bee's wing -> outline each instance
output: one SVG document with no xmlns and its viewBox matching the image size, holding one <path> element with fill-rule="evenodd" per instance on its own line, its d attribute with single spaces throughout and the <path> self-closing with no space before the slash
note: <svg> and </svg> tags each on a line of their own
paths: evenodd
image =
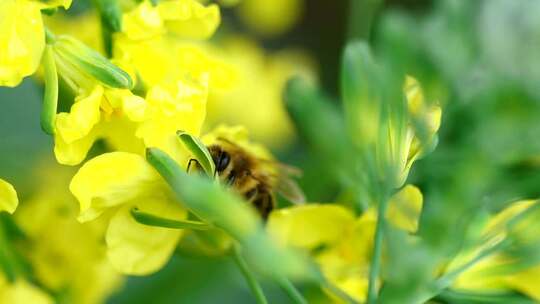
<svg viewBox="0 0 540 304">
<path fill-rule="evenodd" d="M 273 167 L 277 168 L 281 176 L 282 175 L 298 178 L 302 176 L 302 170 L 294 166 L 288 165 L 275 160 L 260 158 L 258 158 L 258 162 L 259 161 Z"/>
<path fill-rule="evenodd" d="M 288 200 L 295 204 L 304 204 L 306 200 L 304 193 L 295 181 L 287 176 L 281 176 L 277 179 L 277 183 L 275 187 L 276 192 L 278 193 Z"/>
<path fill-rule="evenodd" d="M 299 187 L 294 178 L 298 178 L 302 176 L 302 171 L 298 168 L 275 161 L 267 161 L 272 163 L 272 166 L 276 167 L 278 171 L 277 176 L 277 180 L 275 184 L 275 189 L 277 193 L 278 193 L 288 200 L 295 204 L 304 204 L 306 200 L 305 196 L 301 188 Z"/>
</svg>

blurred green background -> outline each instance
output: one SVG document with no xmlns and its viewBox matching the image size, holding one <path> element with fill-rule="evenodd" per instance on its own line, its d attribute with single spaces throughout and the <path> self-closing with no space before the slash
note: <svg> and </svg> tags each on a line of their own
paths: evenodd
<svg viewBox="0 0 540 304">
<path fill-rule="evenodd" d="M 444 239 L 439 236 L 461 231 L 469 220 L 462 215 L 480 209 L 501 210 L 509 200 L 540 197 L 539 153 L 540 149 L 540 103 L 538 99 L 538 55 L 540 36 L 537 24 L 528 24 L 530 15 L 540 11 L 539 5 L 533 5 L 528 18 L 523 18 L 523 5 L 530 5 L 535 1 L 516 1 L 513 5 L 498 0 L 482 17 L 484 21 L 494 22 L 480 27 L 475 16 L 463 16 L 460 9 L 448 10 L 448 16 L 434 15 L 416 24 L 416 20 L 429 14 L 434 5 L 431 1 L 393 0 L 384 2 L 383 11 L 390 13 L 396 10 L 407 11 L 407 17 L 398 14 L 384 20 L 375 19 L 375 30 L 380 26 L 387 30 L 386 35 L 375 35 L 372 41 L 379 46 L 396 37 L 406 40 L 403 44 L 405 67 L 411 67 L 428 80 L 441 80 L 448 85 L 443 95 L 446 101 L 439 145 L 434 153 L 416 164 L 410 180 L 421 188 L 427 198 L 421 232 L 433 247 L 449 252 L 464 239 L 459 236 Z M 176 254 L 166 268 L 151 276 L 129 278 L 125 287 L 110 299 L 111 303 L 255 303 L 231 258 L 192 257 Z M 0 176 L 12 182 L 18 190 L 21 202 L 33 189 L 32 168 L 43 160 L 54 163 L 51 138 L 42 133 L 39 124 L 41 86 L 32 80 L 27 80 L 16 89 L 0 88 Z M 308 0 L 303 18 L 295 28 L 284 36 L 259 41 L 268 49 L 276 50 L 288 46 L 299 46 L 308 50 L 318 62 L 322 89 L 337 104 L 339 100 L 339 73 L 341 54 L 346 38 L 349 2 L 345 1 Z M 318 201 L 332 200 L 338 192 L 337 185 L 321 173 L 321 165 L 316 157 L 311 156 L 302 142 L 285 151 L 280 151 L 280 160 L 302 167 L 305 173 L 301 183 L 309 198 Z M 271 303 L 289 303 L 286 297 L 274 284 L 263 284 Z M 250 33 L 238 23 L 230 10 L 224 9 L 224 21 L 239 31 Z M 483 31 L 480 40 L 472 30 L 473 24 Z M 488 79 L 476 70 L 489 66 Z M 426 47 L 410 57 L 406 51 L 416 52 L 415 44 Z M 82 0 L 75 9 L 84 9 L 85 5 Z M 429 36 L 416 35 L 418 30 Z M 385 50 L 397 53 L 403 49 Z M 446 244 L 437 244 L 442 239 Z"/>
</svg>

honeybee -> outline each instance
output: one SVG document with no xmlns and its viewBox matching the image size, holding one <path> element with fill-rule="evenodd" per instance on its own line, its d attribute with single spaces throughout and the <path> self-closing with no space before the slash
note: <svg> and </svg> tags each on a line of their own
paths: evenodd
<svg viewBox="0 0 540 304">
<path fill-rule="evenodd" d="M 298 169 L 273 161 L 259 158 L 240 146 L 224 138 L 217 138 L 217 142 L 207 147 L 215 165 L 215 172 L 214 174 L 218 176 L 221 183 L 232 188 L 238 193 L 255 208 L 265 221 L 276 205 L 274 193 L 275 191 L 287 199 L 294 203 L 303 203 L 305 198 L 301 190 L 291 177 L 300 175 L 301 173 Z"/>
</svg>

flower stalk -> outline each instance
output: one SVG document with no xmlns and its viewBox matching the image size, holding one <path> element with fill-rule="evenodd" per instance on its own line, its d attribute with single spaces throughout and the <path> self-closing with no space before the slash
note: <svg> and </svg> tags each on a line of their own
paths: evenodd
<svg viewBox="0 0 540 304">
<path fill-rule="evenodd" d="M 108 57 L 112 57 L 113 49 L 113 39 L 112 37 L 114 33 L 121 31 L 122 25 L 122 12 L 117 0 L 94 0 L 94 4 L 98 12 L 99 12 L 102 26 L 102 38 L 105 51 Z"/>
<path fill-rule="evenodd" d="M 282 289 L 289 297 L 294 303 L 301 304 L 307 304 L 308 302 L 296 288 L 292 283 L 291 281 L 285 278 L 281 277 L 276 279 L 277 282 Z"/>
<path fill-rule="evenodd" d="M 58 95 L 58 77 L 53 47 L 47 43 L 44 53 L 42 61 L 44 72 L 45 87 L 42 111 L 41 114 L 41 127 L 44 132 L 50 135 L 53 135 L 55 131 L 55 120 L 57 111 Z"/>
<path fill-rule="evenodd" d="M 374 240 L 374 244 L 370 268 L 369 269 L 367 303 L 371 304 L 375 304 L 378 296 L 377 285 L 377 281 L 379 277 L 381 260 L 384 229 L 386 225 L 386 219 L 385 215 L 388 208 L 389 201 L 387 195 L 381 195 L 378 204 L 377 220 L 376 225 Z"/>
<path fill-rule="evenodd" d="M 256 279 L 253 273 L 242 256 L 240 249 L 238 245 L 234 245 L 232 251 L 232 256 L 236 264 L 240 270 L 248 285 L 251 291 L 255 297 L 258 304 L 267 304 L 268 302 L 265 296 L 262 288 Z"/>
<path fill-rule="evenodd" d="M 159 227 L 177 229 L 207 230 L 211 229 L 211 226 L 202 222 L 182 220 L 175 220 L 163 218 L 152 214 L 141 211 L 137 208 L 133 208 L 130 212 L 134 219 L 138 222 L 145 225 Z"/>
</svg>

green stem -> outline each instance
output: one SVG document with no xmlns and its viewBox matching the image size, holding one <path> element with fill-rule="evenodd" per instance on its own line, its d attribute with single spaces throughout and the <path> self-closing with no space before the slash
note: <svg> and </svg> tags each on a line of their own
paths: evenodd
<svg viewBox="0 0 540 304">
<path fill-rule="evenodd" d="M 374 17 L 378 10 L 381 4 L 382 0 L 349 0 L 349 8 L 348 33 L 348 40 L 354 40 L 358 39 L 363 40 L 368 40 L 371 32 L 371 26 L 373 22 Z"/>
<path fill-rule="evenodd" d="M 276 279 L 277 282 L 282 289 L 289 297 L 294 303 L 302 304 L 306 304 L 308 303 L 306 299 L 303 296 L 290 281 L 286 278 L 281 277 Z"/>
<path fill-rule="evenodd" d="M 51 31 L 47 28 L 45 28 L 45 35 L 46 43 L 50 45 L 50 44 L 54 44 L 56 41 L 56 35 Z"/>
<path fill-rule="evenodd" d="M 516 304 L 519 303 L 523 304 L 527 303 L 531 304 L 535 302 L 532 300 L 525 296 L 516 292 L 466 292 L 446 289 L 434 298 L 434 300 L 438 300 L 447 303 L 461 303 L 459 304 L 468 303 L 475 303 L 479 304 L 482 303 L 486 304 L 505 303 L 505 304 L 512 303 Z"/>
<path fill-rule="evenodd" d="M 249 268 L 246 262 L 241 255 L 240 249 L 237 245 L 233 245 L 233 257 L 236 264 L 247 282 L 249 287 L 256 299 L 258 304 L 267 304 L 268 302 L 261 287 L 255 278 L 253 274 Z"/>
<path fill-rule="evenodd" d="M 140 223 L 145 225 L 159 227 L 177 229 L 207 230 L 211 228 L 211 226 L 207 224 L 202 222 L 192 221 L 176 220 L 168 219 L 153 215 L 152 214 L 140 211 L 138 208 L 131 209 L 131 214 L 136 221 Z"/>
<path fill-rule="evenodd" d="M 379 276 L 382 250 L 383 232 L 384 228 L 386 224 L 386 220 L 385 216 L 388 205 L 388 200 L 386 196 L 382 196 L 380 200 L 378 205 L 377 220 L 374 241 L 374 245 L 369 273 L 368 293 L 367 298 L 367 304 L 375 304 L 377 297 L 377 280 Z"/>
<path fill-rule="evenodd" d="M 53 47 L 47 43 L 43 56 L 42 62 L 44 70 L 45 89 L 41 115 L 41 127 L 44 132 L 50 135 L 53 135 L 55 131 L 55 123 L 58 101 L 58 77 Z"/>
<path fill-rule="evenodd" d="M 113 40 L 112 35 L 117 32 L 121 31 L 122 23 L 122 12 L 119 4 L 117 0 L 94 0 L 94 4 L 98 11 L 100 15 L 101 22 L 102 28 L 102 37 L 106 54 L 109 58 L 112 57 L 113 49 Z"/>
</svg>

